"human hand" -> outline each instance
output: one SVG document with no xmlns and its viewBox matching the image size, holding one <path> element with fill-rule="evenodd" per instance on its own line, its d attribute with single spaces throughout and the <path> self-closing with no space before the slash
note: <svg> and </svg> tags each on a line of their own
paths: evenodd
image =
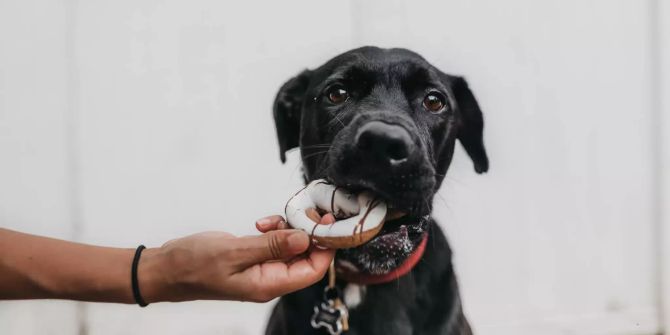
<svg viewBox="0 0 670 335">
<path fill-rule="evenodd" d="M 140 260 L 138 274 L 141 292 L 145 301 L 149 302 L 164 301 L 181 301 L 207 299 L 265 302 L 277 297 L 306 287 L 320 280 L 327 270 L 334 256 L 334 250 L 308 249 L 310 245 L 309 236 L 304 231 L 290 229 L 282 217 L 277 215 L 264 218 L 256 222 L 257 229 L 264 234 L 257 236 L 236 237 L 226 232 L 204 232 L 169 241 L 159 248 L 145 250 Z M 335 221 L 331 214 L 320 218 L 320 223 L 327 224 Z"/>
</svg>

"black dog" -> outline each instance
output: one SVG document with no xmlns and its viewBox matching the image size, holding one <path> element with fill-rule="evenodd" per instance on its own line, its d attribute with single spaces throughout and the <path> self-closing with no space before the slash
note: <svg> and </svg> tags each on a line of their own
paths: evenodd
<svg viewBox="0 0 670 335">
<path fill-rule="evenodd" d="M 315 70 L 306 70 L 283 85 L 275 99 L 274 112 L 282 162 L 287 150 L 300 146 L 306 181 L 322 178 L 350 190 L 369 190 L 385 200 L 390 206 L 408 214 L 403 219 L 389 222 L 374 239 L 360 247 L 337 251 L 336 264 L 363 274 L 385 274 L 400 266 L 415 251 L 427 234 L 427 246 L 420 261 L 409 273 L 391 282 L 360 287 L 341 281 L 337 285 L 347 292 L 355 290 L 359 295 L 355 301 L 344 300 L 350 307 L 349 334 L 472 334 L 462 311 L 457 282 L 452 268 L 450 248 L 441 230 L 430 217 L 433 198 L 446 174 L 458 139 L 473 161 L 477 173 L 487 172 L 488 160 L 483 143 L 483 119 L 479 106 L 464 79 L 441 72 L 417 54 L 404 49 L 381 49 L 374 47 L 364 47 L 341 54 Z M 265 334 L 328 334 L 324 329 L 314 329 L 310 324 L 314 306 L 323 299 L 325 281 L 281 298 L 273 312 Z"/>
</svg>

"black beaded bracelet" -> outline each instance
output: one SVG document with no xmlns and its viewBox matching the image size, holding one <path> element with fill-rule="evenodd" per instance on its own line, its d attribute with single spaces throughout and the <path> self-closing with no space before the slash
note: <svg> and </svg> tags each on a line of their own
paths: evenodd
<svg viewBox="0 0 670 335">
<path fill-rule="evenodd" d="M 136 250 L 132 264 L 131 271 L 131 281 L 133 296 L 136 303 L 141 307 L 146 307 L 148 304 L 144 300 L 141 295 L 139 287 L 138 278 L 137 271 L 138 273 L 138 265 L 140 257 L 142 252 L 146 247 L 143 245 L 139 245 Z"/>
</svg>

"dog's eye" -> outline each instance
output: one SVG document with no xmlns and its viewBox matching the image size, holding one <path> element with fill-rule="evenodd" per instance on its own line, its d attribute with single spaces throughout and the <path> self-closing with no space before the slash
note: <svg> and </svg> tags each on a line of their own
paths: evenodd
<svg viewBox="0 0 670 335">
<path fill-rule="evenodd" d="M 331 103 L 335 104 L 339 104 L 343 103 L 348 100 L 349 96 L 348 92 L 346 90 L 343 86 L 337 85 L 328 89 L 326 93 L 328 98 Z"/>
<path fill-rule="evenodd" d="M 431 112 L 436 113 L 440 112 L 444 109 L 445 105 L 446 99 L 441 93 L 436 92 L 432 92 L 425 96 L 423 103 L 423 107 L 427 110 Z"/>
</svg>

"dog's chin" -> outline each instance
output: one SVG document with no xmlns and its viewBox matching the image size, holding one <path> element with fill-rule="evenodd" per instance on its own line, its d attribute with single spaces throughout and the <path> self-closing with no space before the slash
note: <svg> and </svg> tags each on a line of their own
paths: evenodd
<svg viewBox="0 0 670 335">
<path fill-rule="evenodd" d="M 380 233 L 368 242 L 356 248 L 344 249 L 337 250 L 337 259 L 340 264 L 349 267 L 349 271 L 372 274 L 385 274 L 400 266 L 414 251 L 418 247 L 427 231 L 429 224 L 428 215 L 420 218 L 412 217 L 405 217 L 385 223 Z"/>
</svg>

